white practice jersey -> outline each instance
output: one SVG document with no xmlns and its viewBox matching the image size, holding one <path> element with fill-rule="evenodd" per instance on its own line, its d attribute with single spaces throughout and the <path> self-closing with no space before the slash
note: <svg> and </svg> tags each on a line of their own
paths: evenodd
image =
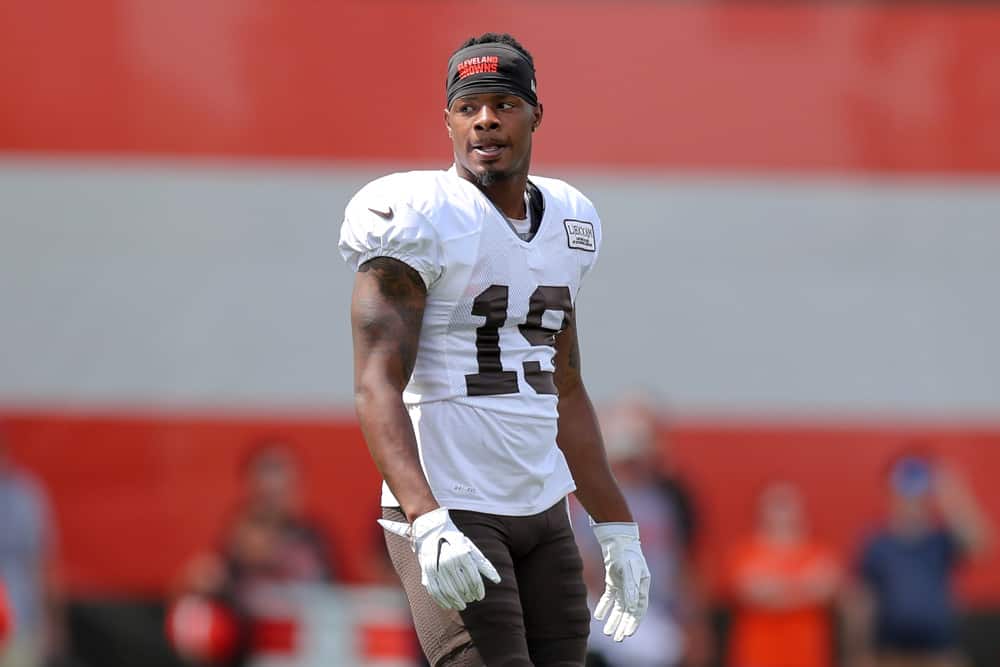
<svg viewBox="0 0 1000 667">
<path fill-rule="evenodd" d="M 393 257 L 417 270 L 427 287 L 427 299 L 414 369 L 403 396 L 415 430 L 422 466 L 436 498 L 445 507 L 506 515 L 530 515 L 548 508 L 576 487 L 557 443 L 557 397 L 553 377 L 554 338 L 570 323 L 581 281 L 595 262 L 601 243 L 601 225 L 592 203 L 576 190 L 560 180 L 530 176 L 544 199 L 544 214 L 533 239 L 523 241 L 492 202 L 474 185 L 458 176 L 453 166 L 449 171 L 421 171 L 393 174 L 373 181 L 360 190 L 347 206 L 339 244 L 341 252 L 353 270 L 374 257 Z M 384 484 L 382 505 L 399 505 Z"/>
</svg>

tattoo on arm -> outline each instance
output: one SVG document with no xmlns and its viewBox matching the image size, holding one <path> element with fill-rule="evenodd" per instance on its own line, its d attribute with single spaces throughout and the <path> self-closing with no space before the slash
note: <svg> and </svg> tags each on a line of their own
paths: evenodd
<svg viewBox="0 0 1000 667">
<path fill-rule="evenodd" d="M 416 270 L 403 262 L 387 257 L 376 257 L 361 265 L 358 269 L 359 273 L 373 272 L 377 277 L 381 293 L 388 299 L 397 300 L 417 296 L 426 296 L 426 291 L 422 279 Z"/>
<path fill-rule="evenodd" d="M 370 350 L 380 346 L 394 344 L 400 365 L 400 378 L 405 385 L 412 373 L 416 359 L 417 347 L 426 297 L 426 289 L 420 275 L 411 267 L 400 261 L 385 257 L 377 257 L 361 265 L 358 270 L 359 274 L 370 274 L 377 288 L 377 295 L 371 288 L 358 287 L 355 291 L 353 310 L 355 331 L 362 344 Z"/>
<path fill-rule="evenodd" d="M 568 327 L 556 337 L 556 349 L 554 381 L 561 395 L 583 383 L 580 372 L 581 362 L 579 344 L 576 330 L 575 317 Z"/>
<path fill-rule="evenodd" d="M 567 362 L 570 368 L 574 369 L 575 371 L 579 372 L 580 368 L 580 356 L 578 338 L 576 337 L 575 330 L 567 358 Z"/>
</svg>

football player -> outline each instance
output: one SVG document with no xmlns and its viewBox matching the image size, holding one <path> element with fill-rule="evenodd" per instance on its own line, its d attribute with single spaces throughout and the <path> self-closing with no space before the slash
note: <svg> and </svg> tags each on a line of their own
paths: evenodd
<svg viewBox="0 0 1000 667">
<path fill-rule="evenodd" d="M 389 554 L 405 588 L 424 652 L 433 665 L 583 665 L 590 619 L 578 552 L 567 512 L 567 494 L 574 492 L 590 516 L 604 555 L 607 586 L 594 614 L 607 622 L 603 631 L 620 641 L 634 633 L 647 607 L 649 573 L 641 551 L 638 530 L 608 466 L 595 414 L 581 377 L 575 297 L 598 256 L 602 239 L 601 222 L 590 200 L 563 181 L 529 175 L 532 139 L 543 118 L 532 57 L 511 35 L 488 33 L 463 43 L 448 60 L 444 121 L 455 152 L 451 169 L 391 174 L 365 185 L 347 205 L 340 241 L 341 253 L 356 272 L 351 311 L 354 345 L 356 410 L 371 454 L 384 479 L 381 504 Z"/>
</svg>

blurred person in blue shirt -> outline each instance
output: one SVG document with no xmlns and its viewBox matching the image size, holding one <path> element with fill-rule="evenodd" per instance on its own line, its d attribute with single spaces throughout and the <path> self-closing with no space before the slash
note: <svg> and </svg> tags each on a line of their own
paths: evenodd
<svg viewBox="0 0 1000 667">
<path fill-rule="evenodd" d="M 626 642 L 616 643 L 602 632 L 603 622 L 592 619 L 587 667 L 670 667 L 683 664 L 702 664 L 707 661 L 708 627 L 692 566 L 692 548 L 698 528 L 695 502 L 686 484 L 674 473 L 668 443 L 659 438 L 657 411 L 643 395 L 631 394 L 601 412 L 600 419 L 607 456 L 619 485 L 637 523 L 652 582 L 649 609 L 643 621 L 644 632 L 638 633 Z M 587 516 L 580 506 L 573 503 L 573 522 L 584 565 L 585 579 L 594 602 L 604 590 L 604 568 L 600 547 L 587 525 Z"/>
<path fill-rule="evenodd" d="M 47 497 L 41 486 L 29 473 L 16 467 L 11 459 L 5 441 L 0 433 L 0 577 L 5 587 L 12 618 L 12 634 L 0 649 L 0 667 L 39 667 L 47 656 L 53 652 L 60 634 L 54 623 L 53 557 L 55 550 L 55 536 Z"/>
<path fill-rule="evenodd" d="M 935 463 L 924 453 L 907 453 L 895 459 L 889 469 L 888 480 L 891 499 L 889 515 L 884 526 L 868 538 L 861 551 L 858 566 L 859 588 L 848 611 L 849 651 L 860 664 L 874 664 L 878 667 L 947 667 L 961 664 L 958 642 L 958 613 L 952 590 L 953 574 L 965 558 L 982 554 L 987 544 L 987 522 L 971 491 L 953 469 Z"/>
</svg>

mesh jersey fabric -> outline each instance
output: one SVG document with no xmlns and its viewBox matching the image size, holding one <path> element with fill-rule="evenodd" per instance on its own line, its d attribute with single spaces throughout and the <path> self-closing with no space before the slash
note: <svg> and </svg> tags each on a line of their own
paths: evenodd
<svg viewBox="0 0 1000 667">
<path fill-rule="evenodd" d="M 504 515 L 527 515 L 543 510 L 574 488 L 565 460 L 556 445 L 557 399 L 552 376 L 555 338 L 571 321 L 581 283 L 597 259 L 602 235 L 600 220 L 591 202 L 571 186 L 554 178 L 530 177 L 546 202 L 543 217 L 532 240 L 521 240 L 498 209 L 476 186 L 460 177 L 453 168 L 447 171 L 421 171 L 391 174 L 362 187 L 347 206 L 339 244 L 342 255 L 353 270 L 373 257 L 390 256 L 415 268 L 428 288 L 415 368 L 402 396 L 412 418 L 424 469 L 436 498 L 445 506 Z M 383 506 L 398 504 L 384 488 Z"/>
</svg>

